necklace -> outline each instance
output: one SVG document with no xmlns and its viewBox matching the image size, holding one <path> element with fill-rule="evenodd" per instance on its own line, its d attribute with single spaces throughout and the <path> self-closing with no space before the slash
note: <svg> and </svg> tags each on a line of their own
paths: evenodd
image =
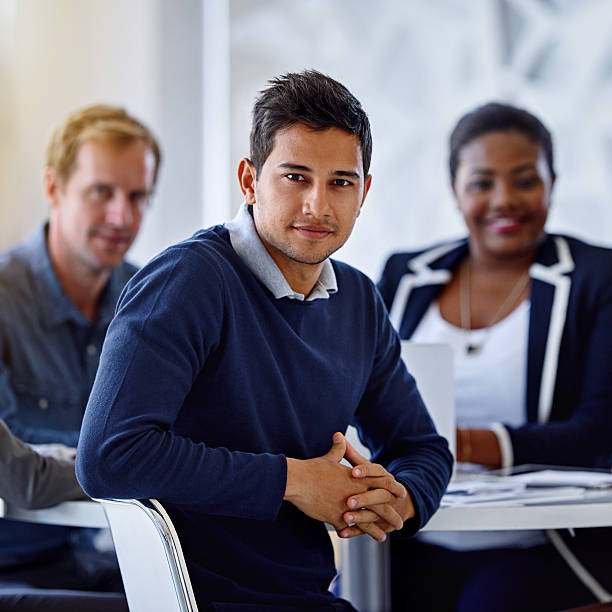
<svg viewBox="0 0 612 612">
<path fill-rule="evenodd" d="M 469 259 L 466 259 L 460 268 L 460 308 L 461 328 L 465 330 L 467 339 L 466 348 L 466 353 L 469 355 L 478 354 L 482 349 L 491 326 L 509 314 L 530 280 L 528 271 L 524 272 L 512 288 L 503 302 L 491 318 L 488 324 L 484 329 L 484 333 L 479 342 L 474 342 L 470 339 L 471 323 L 471 312 L 470 271 Z"/>
</svg>

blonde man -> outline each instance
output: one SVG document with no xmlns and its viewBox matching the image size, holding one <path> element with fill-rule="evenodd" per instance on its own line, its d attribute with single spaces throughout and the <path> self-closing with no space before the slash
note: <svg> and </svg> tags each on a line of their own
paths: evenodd
<svg viewBox="0 0 612 612">
<path fill-rule="evenodd" d="M 120 108 L 95 104 L 73 112 L 53 131 L 48 147 L 43 184 L 49 207 L 49 218 L 29 239 L 0 256 L 0 414 L 15 435 L 28 442 L 41 443 L 59 442 L 72 447 L 76 446 L 83 413 L 98 365 L 99 353 L 120 292 L 136 269 L 123 259 L 137 234 L 155 184 L 161 159 L 159 147 L 149 128 Z M 67 576 L 74 560 L 68 528 L 1 523 L 0 528 L 0 549 L 1 583 L 19 583 L 37 587 L 106 589 L 102 581 L 79 575 Z M 41 559 L 49 560 L 49 572 L 41 571 Z"/>
</svg>

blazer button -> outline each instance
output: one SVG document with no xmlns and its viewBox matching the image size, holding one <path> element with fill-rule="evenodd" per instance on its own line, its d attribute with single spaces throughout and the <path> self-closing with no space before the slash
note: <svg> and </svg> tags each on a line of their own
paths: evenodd
<svg viewBox="0 0 612 612">
<path fill-rule="evenodd" d="M 38 403 L 41 410 L 46 410 L 48 407 L 48 400 L 45 398 L 40 398 Z"/>
</svg>

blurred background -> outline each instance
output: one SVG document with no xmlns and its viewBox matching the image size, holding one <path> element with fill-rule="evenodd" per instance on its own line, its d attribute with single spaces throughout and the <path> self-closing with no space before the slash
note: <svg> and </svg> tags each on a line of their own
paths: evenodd
<svg viewBox="0 0 612 612">
<path fill-rule="evenodd" d="M 235 173 L 238 161 L 248 154 L 251 103 L 271 76 L 313 67 L 343 82 L 360 99 L 371 119 L 374 140 L 372 188 L 351 240 L 336 255 L 377 279 L 387 255 L 397 249 L 411 249 L 465 233 L 451 196 L 447 167 L 447 138 L 455 122 L 466 111 L 489 100 L 508 101 L 533 111 L 553 132 L 558 176 L 548 229 L 567 232 L 600 244 L 612 244 L 612 1 L 603 0 L 291 0 L 0 0 L 0 251 L 25 238 L 47 216 L 41 183 L 45 147 L 51 127 L 70 110 L 96 101 L 121 105 L 146 122 L 160 139 L 165 159 L 153 204 L 129 258 L 140 265 L 169 244 L 185 238 L 199 228 L 229 219 L 242 201 Z"/>
</svg>

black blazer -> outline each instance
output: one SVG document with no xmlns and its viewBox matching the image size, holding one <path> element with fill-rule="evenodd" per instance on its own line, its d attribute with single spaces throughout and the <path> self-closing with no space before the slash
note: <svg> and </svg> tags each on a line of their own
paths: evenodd
<svg viewBox="0 0 612 612">
<path fill-rule="evenodd" d="M 530 269 L 531 283 L 525 412 L 526 424 L 519 427 L 505 426 L 511 439 L 515 464 L 531 463 L 611 468 L 612 464 L 612 249 L 593 246 L 567 236 L 547 234 Z M 378 287 L 389 310 L 391 319 L 403 339 L 410 337 L 431 303 L 450 279 L 452 272 L 469 251 L 466 239 L 417 252 L 393 254 L 387 261 Z"/>
</svg>

